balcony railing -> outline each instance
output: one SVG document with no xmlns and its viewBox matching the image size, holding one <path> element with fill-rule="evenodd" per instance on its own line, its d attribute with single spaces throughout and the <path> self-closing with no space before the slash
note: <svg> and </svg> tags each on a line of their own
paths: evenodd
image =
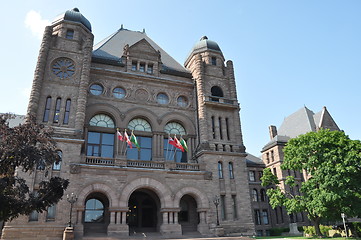
<svg viewBox="0 0 361 240">
<path fill-rule="evenodd" d="M 198 163 L 178 163 L 166 161 L 167 162 L 159 161 L 148 161 L 132 160 L 122 159 L 104 158 L 100 157 L 86 156 L 85 159 L 85 164 L 92 165 L 113 166 L 127 168 L 136 168 L 157 169 L 170 170 L 175 171 L 173 170 L 184 171 L 200 171 L 200 167 Z"/>
</svg>

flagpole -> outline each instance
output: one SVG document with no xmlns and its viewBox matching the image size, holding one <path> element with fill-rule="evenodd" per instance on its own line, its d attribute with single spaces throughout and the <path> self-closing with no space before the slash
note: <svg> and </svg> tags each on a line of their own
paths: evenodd
<svg viewBox="0 0 361 240">
<path fill-rule="evenodd" d="M 117 140 L 116 151 L 118 157 L 119 154 L 119 137 L 118 136 L 119 128 L 117 128 L 116 135 Z"/>
<path fill-rule="evenodd" d="M 177 148 L 175 146 L 174 149 L 173 158 L 172 158 L 174 161 L 175 157 L 175 156 Z M 174 140 L 176 138 L 176 134 L 174 134 Z M 176 162 L 175 160 L 174 162 Z"/>
<path fill-rule="evenodd" d="M 169 141 L 170 134 L 168 132 L 168 136 L 167 145 L 166 152 L 165 161 L 167 161 L 168 155 L 169 144 L 170 146 Z"/>
</svg>

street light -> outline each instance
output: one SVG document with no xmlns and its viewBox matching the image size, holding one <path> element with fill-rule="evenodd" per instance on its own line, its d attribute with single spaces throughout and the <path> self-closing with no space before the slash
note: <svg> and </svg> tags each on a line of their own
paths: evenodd
<svg viewBox="0 0 361 240">
<path fill-rule="evenodd" d="M 72 213 L 73 205 L 77 200 L 77 196 L 73 193 L 69 194 L 71 195 L 67 194 L 67 200 L 71 205 L 69 217 L 69 221 L 68 226 L 71 227 L 72 227 Z"/>
<path fill-rule="evenodd" d="M 346 217 L 344 213 L 341 213 L 341 218 L 342 216 L 344 228 L 346 237 L 347 239 L 348 235 L 347 230 L 345 222 L 345 217 Z"/>
<path fill-rule="evenodd" d="M 219 219 L 218 210 L 218 206 L 220 202 L 219 196 L 215 196 L 213 200 L 214 205 L 215 203 L 216 210 L 217 221 L 216 223 L 218 227 L 219 225 Z"/>
</svg>

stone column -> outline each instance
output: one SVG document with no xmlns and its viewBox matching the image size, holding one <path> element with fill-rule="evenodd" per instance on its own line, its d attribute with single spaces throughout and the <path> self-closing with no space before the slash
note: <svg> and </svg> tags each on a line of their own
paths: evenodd
<svg viewBox="0 0 361 240">
<path fill-rule="evenodd" d="M 27 116 L 32 115 L 36 116 L 39 106 L 41 87 L 42 89 L 42 83 L 44 78 L 44 74 L 46 65 L 51 42 L 52 28 L 51 26 L 47 26 L 45 29 L 40 49 L 38 59 L 37 65 L 35 70 L 31 93 L 30 95 L 30 99 L 27 111 Z"/>
<path fill-rule="evenodd" d="M 82 65 L 82 69 L 80 78 L 79 93 L 77 103 L 76 115 L 75 122 L 75 126 L 76 130 L 80 131 L 84 130 L 83 129 L 85 118 L 85 111 L 87 100 L 87 92 L 90 76 L 90 70 L 92 51 L 93 38 L 89 36 L 86 40 L 85 45 L 83 50 L 84 52 L 84 56 Z"/>
</svg>

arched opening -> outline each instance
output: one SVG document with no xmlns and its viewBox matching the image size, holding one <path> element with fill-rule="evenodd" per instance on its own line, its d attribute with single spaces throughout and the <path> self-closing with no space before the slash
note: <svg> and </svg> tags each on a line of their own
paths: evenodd
<svg viewBox="0 0 361 240">
<path fill-rule="evenodd" d="M 89 194 L 85 201 L 85 209 L 83 218 L 84 224 L 84 235 L 97 234 L 101 233 L 106 234 L 110 219 L 109 208 L 109 200 L 104 194 L 97 192 Z"/>
<path fill-rule="evenodd" d="M 221 88 L 217 86 L 213 86 L 211 89 L 211 97 L 212 95 L 211 100 L 214 101 L 219 102 L 219 98 L 224 96 L 223 93 L 222 89 Z"/>
<path fill-rule="evenodd" d="M 199 216 L 197 210 L 197 203 L 195 199 L 190 195 L 187 194 L 182 197 L 179 204 L 180 210 L 178 220 L 182 227 L 182 231 L 183 233 L 188 232 L 193 232 L 197 231 L 197 226 L 199 223 Z"/>
<path fill-rule="evenodd" d="M 134 234 L 140 232 L 155 232 L 159 231 L 160 224 L 162 219 L 160 213 L 160 201 L 158 196 L 152 191 L 148 189 L 138 189 L 132 193 L 129 199 L 128 205 L 129 209 L 127 216 L 127 222 L 129 226 L 129 230 L 130 234 Z"/>
</svg>

